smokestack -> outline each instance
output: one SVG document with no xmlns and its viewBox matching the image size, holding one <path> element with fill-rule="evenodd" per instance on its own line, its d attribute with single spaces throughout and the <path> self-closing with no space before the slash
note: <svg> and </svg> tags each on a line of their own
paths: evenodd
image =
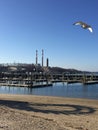
<svg viewBox="0 0 98 130">
<path fill-rule="evenodd" d="M 38 51 L 36 49 L 36 65 L 38 65 Z"/>
<path fill-rule="evenodd" d="M 42 66 L 43 68 L 43 64 L 44 56 L 44 50 L 42 48 Z"/>
<path fill-rule="evenodd" d="M 49 59 L 47 58 L 46 62 L 46 66 L 49 67 Z"/>
</svg>

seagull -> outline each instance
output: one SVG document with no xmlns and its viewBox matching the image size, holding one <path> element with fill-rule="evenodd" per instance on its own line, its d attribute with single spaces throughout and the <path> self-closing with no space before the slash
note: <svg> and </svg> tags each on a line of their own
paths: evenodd
<svg viewBox="0 0 98 130">
<path fill-rule="evenodd" d="M 91 32 L 93 32 L 93 30 L 91 26 L 81 21 L 77 22 L 76 22 L 72 25 L 81 25 L 81 26 L 83 29 L 87 29 Z"/>
</svg>

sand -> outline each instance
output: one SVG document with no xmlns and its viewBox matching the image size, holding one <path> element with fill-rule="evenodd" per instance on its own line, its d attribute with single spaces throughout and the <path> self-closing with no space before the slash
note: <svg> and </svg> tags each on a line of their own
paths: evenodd
<svg viewBox="0 0 98 130">
<path fill-rule="evenodd" d="M 41 96 L 21 95 L 15 95 L 1 94 L 0 97 L 0 130 L 98 130 L 98 100 L 81 99 L 69 98 L 53 97 Z"/>
</svg>

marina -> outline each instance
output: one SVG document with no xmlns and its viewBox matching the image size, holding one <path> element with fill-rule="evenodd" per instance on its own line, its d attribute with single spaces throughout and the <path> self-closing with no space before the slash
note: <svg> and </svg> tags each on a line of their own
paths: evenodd
<svg viewBox="0 0 98 130">
<path fill-rule="evenodd" d="M 79 71 L 72 71 L 74 70 L 66 71 L 65 69 L 53 68 L 47 66 L 47 67 L 32 65 L 33 64 L 27 65 L 21 65 L 11 66 L 9 65 L 1 66 L 0 81 L 0 93 L 3 94 L 21 94 L 34 95 L 51 96 L 66 97 L 79 98 L 98 99 L 98 74 L 96 73 L 90 73 Z"/>
<path fill-rule="evenodd" d="M 82 74 L 65 74 L 67 73 L 63 74 L 48 74 L 32 73 L 28 74 L 28 76 L 25 72 L 22 76 L 22 74 L 18 74 L 19 75 L 21 76 L 17 76 L 17 74 L 18 73 L 14 74 L 14 77 L 12 74 L 8 75 L 4 75 L 4 76 L 0 78 L 0 86 L 11 86 L 26 87 L 43 87 L 52 86 L 54 82 L 55 83 L 59 83 L 60 82 L 69 84 L 76 83 L 81 83 L 86 85 L 91 84 L 97 84 L 98 82 L 98 75 L 84 74 L 86 75 Z"/>
</svg>

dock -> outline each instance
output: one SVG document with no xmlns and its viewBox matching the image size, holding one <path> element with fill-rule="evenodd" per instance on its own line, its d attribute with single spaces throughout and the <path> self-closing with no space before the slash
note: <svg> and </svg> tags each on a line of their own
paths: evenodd
<svg viewBox="0 0 98 130">
<path fill-rule="evenodd" d="M 20 87 L 28 87 L 33 88 L 44 87 L 53 86 L 53 84 L 51 83 L 46 84 L 48 83 L 45 84 L 14 84 L 4 83 L 0 83 L 0 86 L 7 86 Z"/>
<path fill-rule="evenodd" d="M 12 75 L 7 75 L 7 74 L 2 76 L 1 78 L 0 76 L 0 86 L 9 86 L 24 87 L 32 87 L 30 88 L 42 87 L 53 86 L 54 83 L 58 83 L 59 82 L 64 83 L 64 82 L 68 84 L 79 83 L 81 83 L 85 85 L 92 84 L 98 84 L 98 75 L 84 74 L 65 74 L 67 73 L 59 74 L 49 74 L 35 73 L 31 73 L 27 75 L 24 72 L 24 75 L 20 75 L 14 74 L 15 75 L 10 74 Z"/>
<path fill-rule="evenodd" d="M 98 81 L 88 81 L 82 84 L 86 85 L 95 84 L 98 84 Z"/>
</svg>

